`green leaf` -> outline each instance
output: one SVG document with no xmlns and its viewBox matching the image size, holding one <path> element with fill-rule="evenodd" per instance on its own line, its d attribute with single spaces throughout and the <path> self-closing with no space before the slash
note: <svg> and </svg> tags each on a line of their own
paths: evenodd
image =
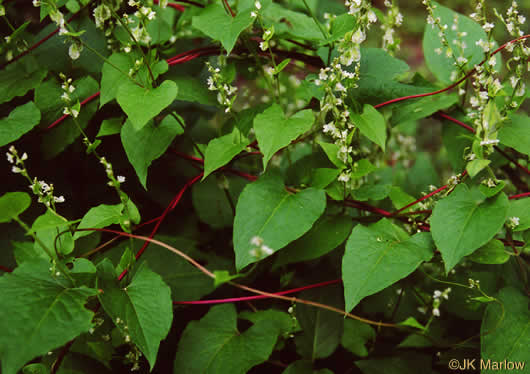
<svg viewBox="0 0 530 374">
<path fill-rule="evenodd" d="M 288 38 L 291 37 L 314 41 L 322 41 L 324 38 L 318 27 L 310 16 L 302 13 L 286 9 L 286 7 L 276 3 L 272 3 L 260 13 L 264 16 L 265 27 L 274 26 L 275 34 L 280 37 Z"/>
<path fill-rule="evenodd" d="M 102 121 L 99 131 L 96 137 L 100 137 L 118 134 L 120 133 L 122 127 L 123 119 L 122 117 L 113 117 L 115 118 L 106 119 Z"/>
<path fill-rule="evenodd" d="M 509 146 L 530 157 L 530 133 L 528 130 L 528 126 L 530 122 L 528 115 L 520 114 L 510 114 L 509 117 L 510 121 L 504 123 L 499 132 L 498 136 L 501 143 L 507 146 Z"/>
<path fill-rule="evenodd" d="M 174 364 L 174 373 L 205 374 L 221 373 L 244 374 L 251 368 L 267 360 L 272 352 L 280 331 L 273 320 L 261 319 L 244 332 L 238 331 L 236 310 L 232 304 L 225 304 L 212 307 L 206 315 L 199 321 L 192 321 L 186 327 L 179 342 Z"/>
<path fill-rule="evenodd" d="M 22 370 L 22 374 L 49 374 L 50 372 L 48 368 L 44 365 L 39 363 L 33 363 L 35 364 L 30 364 L 25 366 Z"/>
<path fill-rule="evenodd" d="M 506 367 L 494 367 L 495 363 L 499 364 L 505 361 L 524 364 L 528 359 L 528 345 L 530 342 L 530 312 L 528 308 L 528 300 L 527 296 L 517 289 L 510 287 L 500 289 L 497 298 L 503 307 L 496 302 L 488 305 L 484 314 L 481 327 L 481 354 L 484 365 L 493 365 L 486 367 L 482 367 L 484 371 L 488 369 L 500 373 L 510 373 L 519 370 L 511 370 Z M 520 372 L 524 371 L 519 367 Z"/>
<path fill-rule="evenodd" d="M 412 327 L 415 328 L 422 330 L 425 330 L 426 328 L 426 327 L 422 325 L 413 317 L 408 317 L 407 319 L 399 323 L 399 325 Z"/>
<path fill-rule="evenodd" d="M 427 261 L 433 256 L 434 246 L 429 233 L 419 233 L 410 237 L 403 230 L 386 219 L 369 226 L 357 225 L 353 230 L 347 242 L 342 264 L 342 277 L 344 285 L 344 292 L 347 311 L 351 311 L 363 298 L 382 290 L 413 272 L 422 262 Z"/>
<path fill-rule="evenodd" d="M 15 258 L 18 265 L 22 264 L 23 262 L 32 260 L 38 257 L 49 260 L 48 255 L 40 248 L 36 249 L 33 242 L 25 241 L 21 242 L 15 241 L 11 241 L 11 245 L 13 246 L 13 254 Z"/>
<path fill-rule="evenodd" d="M 352 119 L 363 135 L 381 147 L 383 151 L 385 151 L 386 139 L 387 136 L 386 131 L 386 125 L 384 117 L 372 106 L 366 103 L 363 108 L 363 114 L 352 114 Z"/>
<path fill-rule="evenodd" d="M 315 188 L 321 189 L 325 188 L 337 179 L 341 171 L 342 170 L 331 168 L 315 168 L 311 170 L 311 180 L 310 185 Z"/>
<path fill-rule="evenodd" d="M 286 118 L 284 112 L 278 104 L 274 104 L 262 113 L 257 115 L 254 120 L 254 128 L 260 149 L 263 154 L 263 168 L 266 169 L 267 164 L 273 155 L 282 148 L 285 147 L 302 134 L 311 129 L 314 121 L 313 112 L 309 109 L 298 112 L 289 118 Z"/>
<path fill-rule="evenodd" d="M 35 259 L 22 264 L 13 271 L 0 277 L 0 297 L 2 304 L 0 311 L 0 327 L 2 331 L 0 335 L 0 355 L 3 374 L 15 374 L 26 363 L 31 360 L 63 345 L 72 339 L 89 330 L 94 313 L 84 307 L 88 297 L 96 294 L 95 290 L 84 287 L 73 288 L 64 276 L 52 276 L 49 261 Z"/>
<path fill-rule="evenodd" d="M 285 312 L 271 308 L 271 309 L 256 311 L 242 311 L 238 316 L 238 318 L 247 320 L 255 324 L 263 320 L 269 320 L 280 330 L 282 334 L 287 334 L 295 331 L 299 331 L 300 329 L 297 322 L 293 318 L 292 316 Z"/>
<path fill-rule="evenodd" d="M 246 183 L 241 177 L 236 179 L 223 176 L 218 180 L 215 176 L 211 176 L 204 181 L 200 183 L 195 184 L 192 189 L 192 199 L 194 207 L 200 220 L 217 229 L 233 226 L 234 213 L 232 205 L 236 203 L 239 195 Z M 222 184 L 226 184 L 224 187 Z"/>
<path fill-rule="evenodd" d="M 462 57 L 466 58 L 468 62 L 465 69 L 466 71 L 483 60 L 485 56 L 482 48 L 475 43 L 481 39 L 488 42 L 488 36 L 479 24 L 467 17 L 441 5 L 439 3 L 433 2 L 436 7 L 433 12 L 435 18 L 440 18 L 441 25 L 448 25 L 448 27 L 444 32 L 452 52 L 452 56 L 447 56 L 446 52 L 447 48 L 443 46 L 442 41 L 439 35 L 439 29 L 434 25 L 426 24 L 423 39 L 423 52 L 427 66 L 437 79 L 446 84 L 452 83 L 451 76 L 453 71 L 457 70 L 454 64 L 455 59 Z M 464 42 L 467 47 L 463 52 L 452 41 Z M 452 28 L 456 16 L 457 18 L 457 30 Z M 501 61 L 498 57 L 496 67 L 500 66 Z M 439 47 L 442 53 L 437 53 Z"/>
<path fill-rule="evenodd" d="M 117 274 L 109 260 L 105 260 L 98 265 L 97 287 L 102 290 L 98 295 L 101 304 L 106 312 L 124 336 L 130 336 L 130 340 L 137 345 L 148 361 L 152 370 L 155 364 L 160 341 L 165 338 L 169 331 L 173 316 L 170 288 L 165 284 L 159 275 L 151 271 L 144 262 L 136 271 L 130 284 L 124 288 L 117 280 Z"/>
<path fill-rule="evenodd" d="M 502 227 L 506 219 L 508 210 L 508 199 L 504 193 L 499 193 L 494 197 L 486 200 L 478 190 L 470 190 L 465 184 L 459 184 L 449 196 L 439 201 L 434 207 L 431 219 L 431 231 L 437 247 L 440 251 L 445 264 L 445 269 L 447 273 L 465 256 L 470 254 L 491 240 Z"/>
<path fill-rule="evenodd" d="M 342 170 L 346 167 L 346 166 L 342 160 L 338 158 L 339 146 L 336 144 L 332 143 L 328 143 L 320 141 L 316 141 L 322 148 L 328 157 L 331 162 L 338 168 Z"/>
<path fill-rule="evenodd" d="M 230 133 L 221 137 L 215 138 L 209 142 L 205 152 L 204 175 L 202 180 L 206 179 L 206 177 L 214 171 L 225 165 L 246 148 L 250 144 L 250 140 L 243 136 L 236 126 L 233 131 Z"/>
<path fill-rule="evenodd" d="M 127 80 L 122 83 L 119 87 L 116 98 L 120 106 L 127 115 L 129 120 L 137 131 L 142 129 L 147 123 L 173 102 L 177 95 L 178 91 L 178 87 L 173 81 L 167 80 L 163 82 L 160 86 L 151 89 L 143 88 Z"/>
<path fill-rule="evenodd" d="M 131 68 L 138 69 L 134 62 L 138 60 L 143 61 L 143 57 L 139 51 L 135 50 L 127 54 L 123 53 L 115 53 L 108 57 L 108 62 L 105 62 L 101 70 L 101 84 L 100 107 L 112 100 L 116 98 L 120 86 L 126 82 L 132 83 L 128 76 L 128 74 Z M 150 74 L 145 64 L 142 64 L 140 68 L 132 79 L 143 85 L 149 85 L 150 79 Z M 166 61 L 160 61 L 150 68 L 155 78 L 166 71 L 168 67 Z"/>
<path fill-rule="evenodd" d="M 336 313 L 309 305 L 303 304 L 298 304 L 296 308 L 296 316 L 299 323 L 303 330 L 303 334 L 296 337 L 295 341 L 297 346 L 297 351 L 303 356 L 313 361 L 320 358 L 326 358 L 332 354 L 340 343 L 343 329 L 344 317 Z M 323 304 L 342 309 L 343 305 L 343 301 L 341 295 L 340 287 L 334 287 L 332 288 L 328 286 L 326 290 L 317 289 L 306 291 L 300 295 L 300 299 L 308 299 Z"/>
<path fill-rule="evenodd" d="M 491 163 L 491 160 L 481 159 L 476 159 L 467 163 L 466 168 L 467 171 L 471 178 L 473 178 L 478 174 Z"/>
<path fill-rule="evenodd" d="M 352 192 L 354 199 L 361 201 L 375 200 L 376 201 L 385 199 L 390 193 L 392 188 L 392 184 L 378 184 L 374 185 L 370 184 L 371 185 L 364 185 L 360 187 Z"/>
<path fill-rule="evenodd" d="M 123 209 L 124 208 L 123 204 L 109 205 L 101 204 L 101 205 L 91 208 L 83 217 L 77 228 L 77 229 L 92 228 L 104 228 L 111 225 L 120 223 L 124 214 Z M 90 235 L 94 231 L 76 231 L 74 235 L 74 241 L 84 236 Z"/>
<path fill-rule="evenodd" d="M 290 58 L 287 58 L 282 61 L 273 69 L 273 73 L 274 75 L 278 74 L 288 65 L 291 60 Z"/>
<path fill-rule="evenodd" d="M 359 160 L 354 162 L 353 165 L 351 176 L 354 179 L 363 177 L 369 174 L 375 170 L 376 170 L 375 166 L 367 159 L 361 159 Z"/>
<path fill-rule="evenodd" d="M 393 98 L 410 95 L 428 92 L 430 88 L 415 86 L 411 84 L 398 83 L 398 79 L 409 71 L 409 66 L 403 61 L 391 56 L 386 52 L 379 48 L 361 48 L 360 75 L 359 81 L 357 82 L 358 88 L 351 91 L 351 95 L 356 99 L 364 103 L 376 104 Z M 355 64 L 345 69 L 353 73 Z"/>
<path fill-rule="evenodd" d="M 223 284 L 228 282 L 239 277 L 241 275 L 236 274 L 234 275 L 230 275 L 229 271 L 224 270 L 218 271 L 220 270 L 217 270 L 213 272 L 213 273 L 215 277 L 214 280 L 214 287 L 216 288 Z"/>
<path fill-rule="evenodd" d="M 70 254 L 74 249 L 75 244 L 72 234 L 69 232 L 64 232 L 69 229 L 68 221 L 63 217 L 49 210 L 48 210 L 36 219 L 32 225 L 32 229 L 39 240 L 35 241 L 34 245 L 37 252 L 42 252 L 41 242 L 53 253 L 55 253 L 55 249 L 62 254 Z"/>
<path fill-rule="evenodd" d="M 8 192 L 0 197 L 0 223 L 9 222 L 13 219 L 16 218 L 29 207 L 31 203 L 31 199 L 28 193 L 22 192 Z"/>
<path fill-rule="evenodd" d="M 208 89 L 205 83 L 202 82 L 195 78 L 189 77 L 175 77 L 171 79 L 176 83 L 179 88 L 176 98 L 178 100 L 189 102 L 195 102 L 201 104 L 212 106 L 217 106 L 219 105 L 214 94 L 210 91 Z"/>
<path fill-rule="evenodd" d="M 264 175 L 254 182 L 246 186 L 241 194 L 237 204 L 234 225 L 234 249 L 236 256 L 236 268 L 239 270 L 259 259 L 252 256 L 251 252 L 255 246 L 251 242 L 254 237 L 258 237 L 263 240 L 263 244 L 275 251 L 281 249 L 307 232 L 324 211 L 326 204 L 326 200 L 324 191 L 311 188 L 306 189 L 296 194 L 291 194 L 286 191 L 280 178 L 273 175 Z"/>
<path fill-rule="evenodd" d="M 152 162 L 164 154 L 173 141 L 176 136 L 183 133 L 182 127 L 172 116 L 168 115 L 157 126 L 151 120 L 145 126 L 140 129 L 136 128 L 129 118 L 121 129 L 121 140 L 129 161 L 134 168 L 142 186 L 147 190 L 147 179 L 148 169 Z"/>
<path fill-rule="evenodd" d="M 10 112 L 9 116 L 4 118 L 0 119 L 0 147 L 10 143 L 16 140 L 26 133 L 33 129 L 40 121 L 41 117 L 40 112 L 33 102 L 29 102 L 19 106 Z"/>
<path fill-rule="evenodd" d="M 510 257 L 509 253 L 505 251 L 504 244 L 499 240 L 495 239 L 490 241 L 485 245 L 481 247 L 470 255 L 469 259 L 475 262 L 483 264 L 500 264 L 504 263 L 508 261 Z"/>
<path fill-rule="evenodd" d="M 398 210 L 415 201 L 416 199 L 405 192 L 399 187 L 397 186 L 392 186 L 392 187 L 390 191 L 389 196 L 394 206 Z M 409 208 L 404 210 L 403 212 L 406 212 L 414 208 L 414 205 Z"/>
<path fill-rule="evenodd" d="M 354 354 L 361 357 L 366 357 L 369 353 L 366 346 L 371 342 L 375 341 L 376 335 L 374 329 L 369 325 L 353 319 L 346 319 L 344 322 L 344 330 L 341 342 L 341 345 L 349 351 Z"/>
<path fill-rule="evenodd" d="M 407 102 L 404 104 L 398 104 L 393 108 L 391 120 L 392 127 L 401 123 L 418 120 L 429 116 L 440 110 L 448 108 L 458 102 L 458 97 L 455 93 L 450 95 L 435 95 L 413 100 L 413 102 Z"/>
<path fill-rule="evenodd" d="M 353 225 L 353 221 L 349 218 L 341 215 L 339 216 L 323 216 L 318 219 L 310 230 L 300 238 L 290 244 L 283 250 L 279 253 L 274 266 L 279 266 L 295 262 L 311 260 L 322 256 L 328 253 L 344 242 L 351 232 Z"/>
<path fill-rule="evenodd" d="M 47 69 L 39 69 L 38 64 L 33 64 L 27 63 L 23 60 L 12 64 L 0 71 L 0 103 L 8 102 L 18 96 L 23 96 L 30 90 L 39 85 L 42 80 L 47 76 Z"/>
<path fill-rule="evenodd" d="M 250 17 L 251 10 L 247 10 L 237 13 L 236 17 L 231 17 L 220 4 L 214 4 L 205 8 L 199 15 L 192 18 L 192 26 L 215 40 L 219 40 L 228 53 L 230 54 L 241 32 L 254 23 L 254 18 Z"/>
</svg>

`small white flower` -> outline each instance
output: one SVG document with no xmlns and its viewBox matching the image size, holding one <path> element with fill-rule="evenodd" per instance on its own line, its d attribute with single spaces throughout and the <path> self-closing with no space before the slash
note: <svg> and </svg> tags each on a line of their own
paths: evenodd
<svg viewBox="0 0 530 374">
<path fill-rule="evenodd" d="M 512 228 L 513 229 L 520 225 L 520 219 L 521 218 L 513 216 L 515 217 L 510 217 L 508 221 L 508 226 Z"/>
<path fill-rule="evenodd" d="M 438 290 L 435 290 L 433 294 L 434 299 L 435 298 L 439 298 L 442 294 L 442 292 Z"/>
<path fill-rule="evenodd" d="M 259 10 L 260 10 L 262 6 L 260 2 L 261 1 L 256 1 L 255 4 L 254 3 L 256 9 Z"/>
<path fill-rule="evenodd" d="M 266 255 L 270 255 L 274 253 L 274 250 L 269 247 L 266 245 L 262 245 L 260 249 L 262 249 L 260 250 L 266 254 Z"/>
<path fill-rule="evenodd" d="M 11 170 L 12 170 L 12 172 L 16 174 L 18 173 L 22 173 L 23 169 L 20 168 L 16 166 L 13 166 Z"/>
<path fill-rule="evenodd" d="M 364 32 L 359 28 L 358 28 L 355 33 L 353 33 L 351 40 L 353 44 L 361 44 L 366 38 L 366 36 Z"/>
<path fill-rule="evenodd" d="M 433 315 L 437 317 L 441 316 L 440 315 L 440 312 L 438 308 L 434 308 L 432 312 Z"/>
<path fill-rule="evenodd" d="M 120 183 L 124 183 L 126 179 L 124 176 L 117 176 L 117 181 Z"/>
<path fill-rule="evenodd" d="M 257 236 L 253 236 L 251 239 L 250 244 L 254 245 L 255 246 L 259 247 L 263 245 L 263 239 L 261 237 Z"/>
<path fill-rule="evenodd" d="M 481 27 L 487 32 L 491 31 L 494 27 L 494 24 L 492 23 L 486 23 Z"/>
<path fill-rule="evenodd" d="M 6 154 L 8 162 L 12 164 L 14 163 L 14 158 L 12 154 L 8 152 Z"/>
<path fill-rule="evenodd" d="M 63 203 L 65 200 L 64 196 L 59 196 L 61 197 L 54 197 L 54 202 L 59 203 Z"/>
</svg>

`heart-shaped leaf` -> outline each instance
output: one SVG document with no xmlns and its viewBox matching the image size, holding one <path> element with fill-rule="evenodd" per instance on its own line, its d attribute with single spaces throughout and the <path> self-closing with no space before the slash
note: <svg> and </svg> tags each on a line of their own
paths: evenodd
<svg viewBox="0 0 530 374">
<path fill-rule="evenodd" d="M 124 82 L 118 90 L 117 97 L 117 101 L 129 118 L 134 127 L 139 130 L 147 124 L 149 120 L 154 117 L 173 102 L 176 97 L 178 90 L 177 85 L 172 81 L 166 80 L 158 87 L 151 89 L 143 88 L 129 81 Z"/>
<path fill-rule="evenodd" d="M 123 335 L 129 335 L 131 341 L 136 344 L 145 356 L 152 370 L 155 363 L 160 341 L 165 338 L 170 329 L 173 316 L 170 288 L 165 284 L 160 276 L 149 269 L 145 263 L 140 264 L 130 284 L 125 288 L 117 282 L 117 275 L 111 262 L 107 258 L 97 266 L 97 287 L 103 291 L 98 296 L 104 310 L 111 318 Z"/>
<path fill-rule="evenodd" d="M 306 189 L 296 194 L 291 194 L 286 191 L 280 178 L 273 175 L 265 175 L 257 181 L 246 186 L 239 198 L 236 209 L 236 214 L 234 222 L 234 248 L 236 256 L 236 269 L 241 269 L 247 265 L 260 259 L 250 253 L 257 246 L 252 243 L 255 237 L 263 241 L 263 245 L 272 250 L 278 250 L 300 237 L 309 230 L 325 209 L 326 199 L 323 191 L 312 188 Z"/>
<path fill-rule="evenodd" d="M 121 130 L 121 140 L 129 161 L 133 166 L 140 181 L 143 187 L 147 189 L 146 184 L 148 169 L 153 160 L 158 159 L 166 150 L 172 142 L 175 137 L 183 133 L 183 128 L 173 116 L 167 115 L 158 125 L 154 125 L 153 121 L 149 122 L 147 125 L 140 129 L 136 128 L 130 119 L 125 123 Z"/>
<path fill-rule="evenodd" d="M 239 12 L 235 17 L 231 17 L 220 4 L 215 4 L 205 8 L 198 16 L 193 17 L 192 24 L 193 26 L 215 40 L 219 40 L 229 55 L 233 48 L 241 32 L 248 27 L 254 22 L 250 9 Z"/>
<path fill-rule="evenodd" d="M 280 105 L 274 104 L 262 113 L 256 116 L 254 120 L 254 127 L 259 145 L 263 155 L 263 167 L 265 169 L 269 160 L 277 151 L 286 146 L 292 141 L 310 129 L 314 121 L 314 117 L 311 110 L 304 110 L 297 113 L 289 118 L 286 118 Z"/>
<path fill-rule="evenodd" d="M 459 184 L 450 196 L 438 202 L 433 210 L 431 221 L 431 229 L 433 237 L 445 263 L 445 269 L 448 273 L 458 262 L 463 257 L 470 254 L 491 240 L 502 227 L 506 219 L 508 210 L 508 199 L 504 193 L 499 193 L 494 198 L 485 199 L 478 189 L 470 190 L 465 184 Z"/>
<path fill-rule="evenodd" d="M 25 104 L 17 107 L 10 113 L 8 117 L 0 119 L 0 146 L 3 146 L 12 142 L 31 130 L 38 124 L 41 118 L 40 112 L 33 102 L 29 102 Z"/>
<path fill-rule="evenodd" d="M 423 261 L 428 261 L 433 255 L 433 243 L 429 233 L 419 233 L 411 237 L 403 230 L 386 219 L 381 220 L 370 226 L 357 225 L 353 230 L 347 243 L 342 263 L 342 276 L 344 287 L 346 310 L 350 311 L 365 297 L 373 294 L 389 286 L 413 272 Z"/>
</svg>

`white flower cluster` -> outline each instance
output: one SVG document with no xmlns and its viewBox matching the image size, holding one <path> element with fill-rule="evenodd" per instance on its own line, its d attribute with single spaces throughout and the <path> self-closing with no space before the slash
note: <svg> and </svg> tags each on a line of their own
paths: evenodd
<svg viewBox="0 0 530 374">
<path fill-rule="evenodd" d="M 68 78 L 62 73 L 59 74 L 63 82 L 62 86 L 63 93 L 61 97 L 62 101 L 66 104 L 63 110 L 63 114 L 70 115 L 74 118 L 78 117 L 80 110 L 80 104 L 78 100 L 72 105 L 72 99 L 70 95 L 76 90 L 75 86 L 71 84 L 72 82 L 72 78 Z"/>
<path fill-rule="evenodd" d="M 121 183 L 125 182 L 126 178 L 123 176 L 115 176 L 113 170 L 112 164 L 111 163 L 107 161 L 105 157 L 101 157 L 100 159 L 100 163 L 105 167 L 105 171 L 109 180 L 110 181 L 106 183 L 110 186 L 119 189 Z"/>
<path fill-rule="evenodd" d="M 506 18 L 502 18 L 504 17 L 497 12 L 496 11 L 496 15 L 505 25 L 507 30 L 511 36 L 516 37 L 524 36 L 524 32 L 521 27 L 525 24 L 526 20 L 525 16 L 520 14 L 518 10 L 518 5 L 516 1 L 513 1 L 510 8 L 509 7 L 506 13 Z"/>
<path fill-rule="evenodd" d="M 261 2 L 258 0 L 254 3 L 255 10 L 251 11 L 251 14 L 250 14 L 252 18 L 257 18 L 262 7 Z"/>
<path fill-rule="evenodd" d="M 232 86 L 225 82 L 220 72 L 220 68 L 214 68 L 208 61 L 207 64 L 208 70 L 211 74 L 207 81 L 208 85 L 208 89 L 212 91 L 218 91 L 217 99 L 220 104 L 226 107 L 225 110 L 226 113 L 230 112 L 233 104 L 237 96 L 235 94 L 237 91 L 237 87 Z"/>
<path fill-rule="evenodd" d="M 19 156 L 17 150 L 12 144 L 6 154 L 8 162 L 13 165 L 11 171 L 16 174 L 21 174 L 27 177 L 28 177 L 27 173 L 24 166 L 24 161 L 28 159 L 28 156 L 26 152 L 23 153 L 22 156 Z"/>
<path fill-rule="evenodd" d="M 451 288 L 446 288 L 443 292 L 438 290 L 435 290 L 433 294 L 433 307 L 432 312 L 433 316 L 438 317 L 440 316 L 440 312 L 439 308 L 442 302 L 442 299 L 448 300 L 449 298 L 449 293 L 451 292 Z"/>
<path fill-rule="evenodd" d="M 358 70 L 354 73 L 344 70 L 338 59 L 335 59 L 330 67 L 321 69 L 317 80 L 315 80 L 315 84 L 323 86 L 325 94 L 320 104 L 320 108 L 321 112 L 324 117 L 330 112 L 333 119 L 323 126 L 323 132 L 331 137 L 335 143 L 339 146 L 338 156 L 344 163 L 348 163 L 349 155 L 354 152 L 350 145 L 349 134 L 355 128 L 350 118 L 350 113 L 345 103 L 347 95 L 347 89 L 345 85 L 352 84 L 358 77 Z M 344 181 L 349 180 L 349 174 L 345 174 L 345 175 L 339 178 Z"/>
<path fill-rule="evenodd" d="M 395 39 L 394 36 L 395 31 L 394 28 L 402 25 L 403 19 L 403 15 L 399 11 L 397 4 L 393 1 L 385 0 L 384 4 L 388 9 L 387 13 L 381 26 L 384 33 L 382 41 L 382 48 L 390 54 L 392 55 L 395 51 L 400 49 L 400 38 Z"/>
<path fill-rule="evenodd" d="M 96 7 L 93 11 L 93 15 L 95 20 L 96 27 L 99 28 L 103 29 L 105 25 L 105 21 L 111 18 L 111 10 L 108 5 L 102 3 Z"/>
<path fill-rule="evenodd" d="M 266 51 L 268 49 L 273 46 L 272 38 L 274 34 L 274 26 L 272 26 L 268 29 L 265 29 L 263 34 L 262 37 L 263 41 L 260 42 L 259 46 L 262 51 Z"/>
<path fill-rule="evenodd" d="M 13 165 L 12 168 L 12 172 L 16 174 L 20 174 L 28 179 L 32 183 L 29 187 L 36 196 L 38 196 L 38 202 L 45 204 L 48 207 L 53 207 L 53 204 L 58 203 L 62 203 L 66 199 L 62 196 L 57 197 L 53 195 L 54 189 L 53 184 L 49 184 L 44 181 L 40 181 L 35 177 L 32 181 L 23 162 L 29 158 L 25 151 L 20 157 L 15 147 L 12 144 L 6 154 L 8 162 Z"/>
<path fill-rule="evenodd" d="M 508 218 L 507 226 L 511 229 L 513 230 L 514 229 L 518 226 L 520 225 L 520 218 L 515 216 Z"/>
<path fill-rule="evenodd" d="M 261 259 L 262 258 L 270 255 L 274 253 L 274 250 L 264 244 L 264 239 L 258 236 L 253 236 L 250 241 L 250 244 L 254 246 L 255 247 L 249 251 L 250 255 L 257 259 Z"/>
</svg>

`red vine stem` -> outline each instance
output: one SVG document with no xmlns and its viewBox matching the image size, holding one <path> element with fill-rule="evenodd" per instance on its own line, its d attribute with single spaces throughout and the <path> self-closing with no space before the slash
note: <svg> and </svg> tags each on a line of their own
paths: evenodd
<svg viewBox="0 0 530 374">
<path fill-rule="evenodd" d="M 513 195 L 509 197 L 510 200 L 522 198 L 526 197 L 530 197 L 530 192 L 525 192 L 527 193 L 516 194 L 518 195 Z"/>
<path fill-rule="evenodd" d="M 216 299 L 203 300 L 189 301 L 173 301 L 173 304 L 192 305 L 216 304 L 238 302 L 254 300 L 265 299 L 270 298 L 270 296 L 264 295 L 257 295 L 251 296 L 232 298 Z M 332 280 L 310 285 L 293 289 L 272 293 L 275 295 L 285 295 L 299 292 L 310 289 L 317 288 L 339 283 L 343 283 L 341 279 Z"/>
<path fill-rule="evenodd" d="M 231 16 L 234 17 L 236 16 L 234 12 L 231 8 L 227 0 L 223 0 L 223 2 L 230 13 Z"/>
<path fill-rule="evenodd" d="M 167 5 L 172 8 L 178 11 L 183 12 L 187 9 L 183 6 L 175 3 L 168 3 Z M 159 0 L 154 0 L 154 3 L 157 4 L 159 3 Z"/>
<path fill-rule="evenodd" d="M 473 68 L 463 77 L 454 83 L 442 89 L 428 93 L 412 95 L 397 98 L 378 104 L 373 107 L 377 109 L 390 104 L 410 99 L 423 97 L 435 95 L 449 90 L 457 86 L 468 78 L 476 72 L 476 68 Z M 530 34 L 516 38 L 504 44 L 491 53 L 488 57 L 489 58 L 504 49 L 508 45 L 527 38 L 530 38 Z M 477 65 L 480 66 L 484 64 L 487 59 L 485 59 Z"/>
<path fill-rule="evenodd" d="M 162 222 L 170 211 L 174 209 L 180 201 L 185 191 L 202 178 L 203 174 L 201 171 L 201 173 L 189 180 L 185 184 L 166 208 L 162 214 L 157 220 L 157 222 L 150 235 L 149 234 L 149 239 L 152 239 L 158 230 Z M 145 241 L 143 245 L 134 257 L 138 260 L 142 254 L 143 254 L 149 243 L 149 241 Z M 118 281 L 121 281 L 126 274 L 128 273 L 128 269 L 126 269 L 118 276 Z"/>
</svg>

